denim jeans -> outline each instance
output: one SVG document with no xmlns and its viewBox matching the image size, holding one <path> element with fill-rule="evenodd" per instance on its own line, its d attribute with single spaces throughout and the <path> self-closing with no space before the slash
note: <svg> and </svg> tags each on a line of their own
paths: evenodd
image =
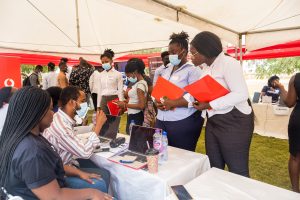
<svg viewBox="0 0 300 200">
<path fill-rule="evenodd" d="M 94 184 L 89 183 L 85 180 L 82 179 L 78 177 L 66 177 L 65 180 L 67 187 L 75 189 L 79 189 L 90 188 L 97 189 L 103 192 L 107 193 L 108 191 L 108 185 L 104 179 L 105 175 L 98 172 L 100 171 L 99 169 L 89 168 L 81 168 L 80 170 L 84 171 L 84 172 L 100 174 L 101 175 L 101 179 L 94 179 L 93 177 L 92 182 L 93 180 Z M 102 176 L 104 175 L 104 177 Z"/>
</svg>

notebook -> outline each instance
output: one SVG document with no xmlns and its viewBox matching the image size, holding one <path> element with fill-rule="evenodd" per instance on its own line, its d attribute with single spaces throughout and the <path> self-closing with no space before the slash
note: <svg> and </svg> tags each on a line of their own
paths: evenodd
<svg viewBox="0 0 300 200">
<path fill-rule="evenodd" d="M 151 149 L 152 147 L 153 149 L 153 136 L 155 132 L 156 129 L 153 128 L 134 125 L 132 128 L 132 131 L 130 137 L 129 148 L 126 150 L 108 159 L 114 162 L 119 163 L 128 167 L 135 169 L 139 169 L 143 168 L 147 165 L 147 161 L 146 156 L 145 154 L 148 148 L 147 141 Z M 131 163 L 122 163 L 123 160 L 130 161 L 134 161 Z M 161 129 L 158 130 L 162 131 Z"/>
<path fill-rule="evenodd" d="M 205 76 L 199 80 L 185 87 L 184 89 L 189 93 L 196 99 L 200 102 L 209 102 L 214 100 L 220 97 L 224 96 L 230 92 L 225 88 L 213 78 L 209 75 L 207 75 Z"/>
<path fill-rule="evenodd" d="M 167 97 L 170 99 L 174 100 L 179 98 L 184 95 L 184 90 L 167 80 L 159 76 L 155 85 L 152 92 L 151 96 L 155 98 L 156 100 L 157 101 L 161 101 L 159 100 L 163 97 Z"/>
<path fill-rule="evenodd" d="M 109 143 L 111 140 L 116 139 L 118 131 L 119 131 L 119 127 L 121 119 L 121 117 L 117 116 L 110 115 L 106 115 L 107 119 L 107 120 L 103 126 L 102 127 L 99 135 L 100 143 Z"/>
<path fill-rule="evenodd" d="M 107 102 L 107 106 L 110 113 L 110 115 L 119 116 L 119 114 L 121 110 L 116 103 L 116 101 L 119 101 L 119 99 L 117 98 L 111 101 Z"/>
</svg>

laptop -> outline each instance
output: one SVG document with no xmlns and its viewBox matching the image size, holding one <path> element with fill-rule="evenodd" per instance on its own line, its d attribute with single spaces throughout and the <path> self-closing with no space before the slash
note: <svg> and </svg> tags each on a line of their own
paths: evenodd
<svg viewBox="0 0 300 200">
<path fill-rule="evenodd" d="M 100 143 L 108 143 L 112 140 L 116 139 L 117 135 L 117 134 L 119 131 L 119 127 L 121 119 L 121 117 L 117 116 L 110 115 L 106 115 L 107 119 L 107 120 L 103 126 L 102 127 L 99 135 Z"/>
<path fill-rule="evenodd" d="M 258 103 L 259 102 L 261 93 L 259 92 L 254 92 L 253 98 L 252 101 L 254 103 Z"/>
<path fill-rule="evenodd" d="M 132 132 L 131 132 L 129 145 L 128 149 L 115 156 L 111 157 L 112 158 L 108 159 L 114 162 L 119 163 L 134 169 L 140 169 L 146 166 L 147 165 L 147 161 L 146 156 L 145 154 L 148 149 L 148 144 L 152 149 L 153 147 L 153 134 L 154 136 L 155 132 L 157 129 L 153 128 L 134 125 L 132 128 Z M 134 161 L 130 163 L 123 162 L 121 161 L 126 160 L 131 157 Z M 161 129 L 158 130 L 162 131 Z"/>
</svg>

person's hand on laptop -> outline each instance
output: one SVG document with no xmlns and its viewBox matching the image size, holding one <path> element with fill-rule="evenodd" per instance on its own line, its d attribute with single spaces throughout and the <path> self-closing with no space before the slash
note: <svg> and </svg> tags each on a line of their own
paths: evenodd
<svg viewBox="0 0 300 200">
<path fill-rule="evenodd" d="M 106 122 L 107 118 L 104 112 L 101 110 L 102 111 L 97 111 L 96 118 L 96 123 L 95 128 L 94 130 L 97 135 L 101 134 L 100 133 L 100 131 L 105 122 Z"/>
</svg>

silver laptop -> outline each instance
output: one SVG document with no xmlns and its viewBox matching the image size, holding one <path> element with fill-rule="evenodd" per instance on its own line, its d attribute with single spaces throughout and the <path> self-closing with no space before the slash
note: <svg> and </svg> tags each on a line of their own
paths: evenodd
<svg viewBox="0 0 300 200">
<path fill-rule="evenodd" d="M 121 119 L 121 117 L 120 116 L 107 115 L 106 114 L 107 120 L 103 126 L 102 127 L 99 135 L 100 143 L 108 143 L 112 140 L 116 139 L 117 135 L 117 134 L 119 131 L 119 127 Z"/>
</svg>

